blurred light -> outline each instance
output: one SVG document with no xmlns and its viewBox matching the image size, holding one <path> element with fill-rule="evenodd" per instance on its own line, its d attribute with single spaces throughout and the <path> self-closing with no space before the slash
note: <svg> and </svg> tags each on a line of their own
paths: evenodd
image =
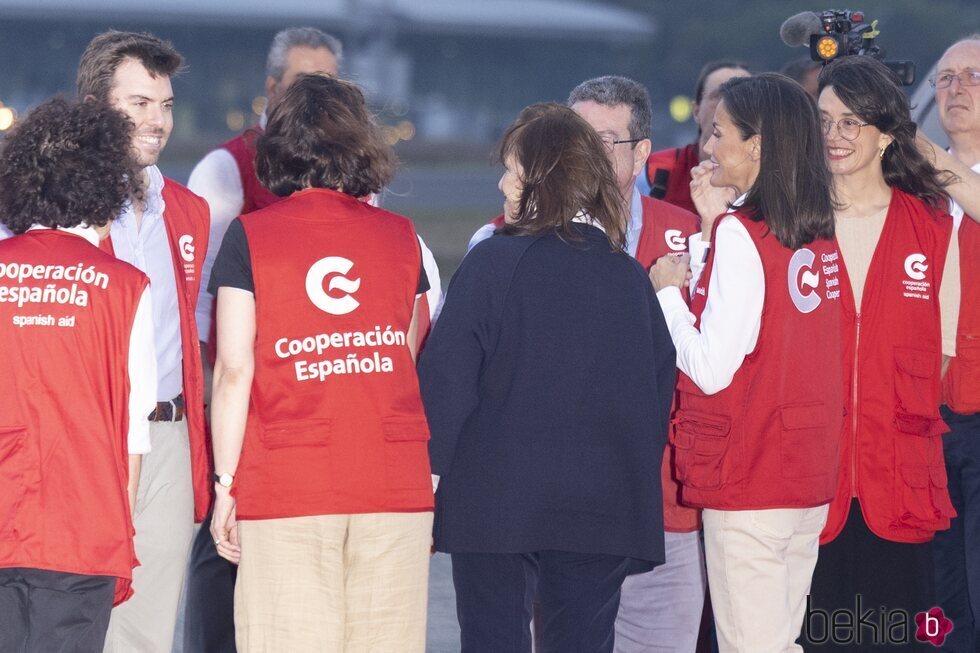
<svg viewBox="0 0 980 653">
<path fill-rule="evenodd" d="M 260 115 L 266 110 L 268 103 L 268 99 L 264 96 L 258 96 L 253 99 L 251 104 L 252 110 L 255 115 Z"/>
<path fill-rule="evenodd" d="M 234 131 L 239 131 L 243 129 L 245 125 L 245 117 L 242 111 L 235 110 L 229 110 L 226 115 L 226 124 L 229 130 Z"/>
<path fill-rule="evenodd" d="M 832 37 L 826 36 L 819 39 L 816 45 L 816 50 L 819 56 L 826 60 L 830 60 L 837 56 L 838 52 L 838 42 Z"/>
<path fill-rule="evenodd" d="M 4 107 L 0 107 L 0 131 L 4 131 L 10 128 L 13 124 L 16 116 L 12 108 Z"/>
<path fill-rule="evenodd" d="M 396 101 L 391 105 L 390 110 L 392 114 L 398 117 L 401 117 L 406 115 L 408 111 L 407 105 L 401 102 Z"/>
<path fill-rule="evenodd" d="M 393 127 L 387 126 L 382 127 L 382 134 L 385 141 L 389 146 L 395 145 L 399 139 L 398 129 Z"/>
<path fill-rule="evenodd" d="M 671 99 L 669 106 L 669 111 L 672 118 L 675 122 L 682 123 L 686 122 L 692 117 L 692 111 L 691 98 L 684 95 L 678 95 Z"/>
<path fill-rule="evenodd" d="M 398 124 L 397 129 L 398 135 L 401 140 L 411 141 L 415 134 L 415 127 L 411 122 L 406 120 L 407 121 L 402 121 Z"/>
</svg>

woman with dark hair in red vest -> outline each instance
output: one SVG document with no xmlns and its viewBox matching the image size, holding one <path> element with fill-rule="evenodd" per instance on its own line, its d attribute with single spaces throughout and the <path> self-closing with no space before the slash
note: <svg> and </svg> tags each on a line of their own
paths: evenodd
<svg viewBox="0 0 980 653">
<path fill-rule="evenodd" d="M 433 495 L 426 444 L 429 434 L 414 366 L 419 295 L 428 289 L 413 223 L 358 199 L 381 188 L 393 173 L 393 156 L 370 117 L 361 91 L 353 84 L 324 75 L 302 75 L 273 107 L 257 151 L 257 174 L 266 187 L 286 199 L 233 221 L 218 253 L 210 285 L 217 298 L 217 350 L 212 403 L 216 500 L 211 530 L 220 555 L 239 564 L 235 593 L 236 643 L 239 651 L 344 651 L 385 650 L 422 653 L 424 646 Z"/>
<path fill-rule="evenodd" d="M 0 428 L 0 650 L 24 652 L 75 651 L 102 652 L 112 606 L 130 597 L 133 568 L 138 565 L 134 551 L 132 514 L 143 455 L 151 449 L 146 416 L 156 404 L 156 378 L 148 279 L 135 268 L 99 250 L 98 241 L 107 237 L 111 221 L 131 196 L 140 197 L 139 168 L 131 156 L 132 125 L 123 115 L 98 102 L 71 103 L 55 98 L 34 109 L 8 136 L 0 153 L 0 217 L 16 236 L 0 242 Z"/>
<path fill-rule="evenodd" d="M 677 351 L 678 399 L 671 436 L 676 475 L 682 486 L 682 502 L 703 508 L 706 567 L 721 653 L 740 651 L 801 651 L 795 643 L 803 623 L 805 601 L 817 556 L 818 542 L 836 482 L 838 440 L 842 408 L 839 307 L 830 176 L 823 158 L 820 125 L 815 105 L 802 88 L 779 74 L 729 80 L 719 88 L 721 97 L 705 149 L 710 158 L 695 170 L 691 193 L 702 216 L 701 244 L 692 236 L 692 252 L 703 251 L 703 240 L 711 239 L 706 263 L 694 260 L 690 311 L 680 294 L 689 270 L 683 259 L 664 257 L 650 271 Z"/>
<path fill-rule="evenodd" d="M 914 642 L 916 627 L 912 616 L 935 606 L 930 542 L 935 532 L 948 528 L 954 512 L 949 498 L 941 435 L 948 430 L 939 413 L 943 355 L 954 355 L 958 299 L 958 255 L 942 177 L 917 149 L 908 100 L 895 74 L 871 57 L 849 57 L 828 65 L 821 74 L 819 103 L 838 206 L 835 211 L 837 238 L 841 250 L 842 338 L 846 414 L 840 448 L 840 470 L 826 528 L 821 537 L 821 558 L 815 576 L 810 606 L 830 613 L 839 608 L 882 611 L 903 610 L 909 615 L 906 638 Z M 818 618 L 809 637 L 815 644 L 835 637 Z M 902 643 L 896 631 L 891 643 Z"/>
</svg>

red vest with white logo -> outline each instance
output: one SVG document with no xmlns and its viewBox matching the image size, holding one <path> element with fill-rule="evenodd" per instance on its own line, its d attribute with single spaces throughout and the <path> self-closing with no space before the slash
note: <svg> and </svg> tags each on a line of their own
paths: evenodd
<svg viewBox="0 0 980 653">
<path fill-rule="evenodd" d="M 420 249 L 411 221 L 329 189 L 308 189 L 241 219 L 249 244 L 256 298 L 255 370 L 244 443 L 235 483 L 238 519 L 263 519 L 314 515 L 429 511 L 434 506 L 427 447 L 429 432 L 407 339 L 420 273 Z"/>
<path fill-rule="evenodd" d="M 954 512 L 949 498 L 941 435 L 949 429 L 939 415 L 942 355 L 939 292 L 953 220 L 928 209 L 920 200 L 893 188 L 891 202 L 865 284 L 860 312 L 856 307 L 845 265 L 841 262 L 843 378 L 847 411 L 840 446 L 840 475 L 821 543 L 832 541 L 844 527 L 853 497 L 858 497 L 868 529 L 885 540 L 911 543 L 929 541 L 936 530 L 947 529 Z"/>
<path fill-rule="evenodd" d="M 645 170 L 647 181 L 651 188 L 651 196 L 662 200 L 696 214 L 696 209 L 690 195 L 691 170 L 700 163 L 698 143 L 693 143 L 680 148 L 672 148 L 652 153 L 648 159 Z"/>
<path fill-rule="evenodd" d="M 685 503 L 711 509 L 728 510 L 818 507 L 833 498 L 837 475 L 837 451 L 842 411 L 839 283 L 834 264 L 840 258 L 834 241 L 816 240 L 795 251 L 781 245 L 763 222 L 756 222 L 736 213 L 759 252 L 765 276 L 764 303 L 757 345 L 745 358 L 728 387 L 713 395 L 705 395 L 689 377 L 680 372 L 678 381 L 679 405 L 672 422 L 671 442 L 674 448 L 676 471 Z M 691 304 L 698 326 L 706 303 L 715 251 L 712 247 Z"/>
<path fill-rule="evenodd" d="M 243 192 L 243 206 L 240 214 L 247 214 L 275 203 L 283 199 L 265 188 L 258 179 L 255 170 L 256 141 L 263 132 L 262 127 L 256 125 L 222 145 L 235 159 L 239 171 Z M 430 308 L 427 295 L 419 297 L 419 308 L 417 342 L 420 351 L 431 328 Z M 213 332 L 209 337 L 209 344 L 214 345 Z M 370 197 L 360 199 L 369 202 Z M 212 326 L 216 321 L 212 320 Z"/>
<path fill-rule="evenodd" d="M 195 314 L 201 279 L 201 269 L 208 246 L 210 216 L 207 202 L 175 181 L 165 178 L 162 196 L 165 204 L 164 219 L 170 246 L 176 281 L 183 363 L 182 369 L 183 393 L 190 446 L 194 503 L 194 520 L 200 523 L 206 515 L 210 504 L 212 488 L 210 453 L 205 433 L 202 366 Z M 107 238 L 100 243 L 103 250 L 113 253 L 111 238 Z"/>
<path fill-rule="evenodd" d="M 955 412 L 965 415 L 980 412 L 980 225 L 967 215 L 963 215 L 958 231 L 960 254 L 961 294 L 956 346 L 956 356 L 952 358 L 943 380 L 943 400 Z"/>
<path fill-rule="evenodd" d="M 233 157 L 238 167 L 243 193 L 243 206 L 240 214 L 246 214 L 265 207 L 282 199 L 263 186 L 256 176 L 255 167 L 256 141 L 263 131 L 262 127 L 256 125 L 222 145 Z"/>
<path fill-rule="evenodd" d="M 139 298 L 149 282 L 140 271 L 103 253 L 79 236 L 52 230 L 38 230 L 0 242 L 0 397 L 0 567 L 21 567 L 117 578 L 115 604 L 129 598 L 132 569 L 137 563 L 133 547 L 133 529 L 128 502 L 128 360 L 131 333 Z M 16 274 L 11 278 L 12 266 L 32 266 L 33 275 Z"/>
</svg>

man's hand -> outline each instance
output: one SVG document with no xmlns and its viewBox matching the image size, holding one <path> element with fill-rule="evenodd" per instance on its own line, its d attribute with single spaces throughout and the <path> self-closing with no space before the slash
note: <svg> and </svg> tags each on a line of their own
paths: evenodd
<svg viewBox="0 0 980 653">
<path fill-rule="evenodd" d="M 219 556 L 235 564 L 240 563 L 241 551 L 239 544 L 237 523 L 235 514 L 236 500 L 230 493 L 230 489 L 216 484 L 215 488 L 216 492 L 215 502 L 210 530 L 211 534 L 216 546 Z"/>
<path fill-rule="evenodd" d="M 690 266 L 690 256 L 687 252 L 679 255 L 675 254 L 668 254 L 657 260 L 650 270 L 649 276 L 654 288 L 658 292 L 664 288 L 672 286 L 682 288 L 691 279 Z"/>
<path fill-rule="evenodd" d="M 724 214 L 729 210 L 729 206 L 737 197 L 735 189 L 730 187 L 715 187 L 710 184 L 710 176 L 717 165 L 708 160 L 702 162 L 691 171 L 692 180 L 690 183 L 691 197 L 701 218 L 702 237 L 705 242 L 710 240 L 713 226 L 718 216 Z"/>
</svg>

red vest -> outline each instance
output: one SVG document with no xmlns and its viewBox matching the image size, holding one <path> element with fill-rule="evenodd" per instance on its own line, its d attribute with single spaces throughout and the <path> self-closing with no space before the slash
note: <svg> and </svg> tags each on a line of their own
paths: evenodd
<svg viewBox="0 0 980 653">
<path fill-rule="evenodd" d="M 220 146 L 230 152 L 237 164 L 243 190 L 243 201 L 242 214 L 247 214 L 275 203 L 283 199 L 265 188 L 258 179 L 255 170 L 256 139 L 265 131 L 257 125 Z M 420 351 L 431 328 L 431 314 L 428 296 L 424 294 L 419 299 L 417 339 L 417 346 Z M 214 333 L 209 335 L 209 345 L 213 347 L 215 342 Z M 363 198 L 365 202 L 370 198 Z M 213 318 L 212 325 L 216 324 Z"/>
<path fill-rule="evenodd" d="M 237 518 L 260 519 L 315 515 L 429 511 L 434 506 L 427 449 L 429 431 L 421 401 L 414 363 L 406 343 L 420 272 L 420 249 L 411 221 L 327 188 L 299 191 L 283 201 L 241 218 L 249 245 L 255 287 L 256 311 L 255 369 L 244 444 L 236 476 Z"/>
<path fill-rule="evenodd" d="M 781 245 L 763 222 L 756 222 L 736 213 L 735 217 L 745 226 L 759 253 L 765 276 L 764 303 L 757 346 L 744 360 L 728 388 L 707 397 L 688 376 L 680 372 L 678 382 L 679 406 L 672 421 L 671 442 L 674 446 L 676 473 L 682 485 L 682 499 L 686 504 L 721 510 L 804 508 L 823 505 L 832 499 L 837 477 L 837 449 L 842 413 L 839 282 L 835 265 L 840 258 L 834 241 L 816 240 L 795 251 Z M 713 247 L 694 293 L 691 309 L 699 322 L 705 306 L 716 251 Z"/>
<path fill-rule="evenodd" d="M 189 437 L 194 495 L 194 518 L 196 522 L 202 522 L 209 508 L 212 490 L 210 451 L 206 441 L 204 415 L 202 366 L 195 314 L 201 279 L 201 268 L 208 245 L 210 223 L 209 210 L 206 201 L 172 180 L 165 178 L 162 196 L 165 204 L 164 221 L 169 239 L 177 286 L 183 365 L 183 393 Z M 114 253 L 110 237 L 100 243 L 103 250 Z"/>
<path fill-rule="evenodd" d="M 137 564 L 132 541 L 133 529 L 128 498 L 128 361 L 131 332 L 138 302 L 149 280 L 133 267 L 106 255 L 77 235 L 50 230 L 33 231 L 0 243 L 0 394 L 0 567 L 23 567 L 117 578 L 115 604 L 129 598 L 132 569 Z M 24 266 L 33 266 L 33 276 L 24 276 Z M 10 268 L 20 266 L 20 274 Z"/>
<path fill-rule="evenodd" d="M 954 511 L 949 499 L 941 436 L 948 429 L 940 416 L 941 333 L 939 303 L 939 290 L 952 228 L 951 218 L 937 215 L 917 199 L 894 188 L 886 219 L 868 274 L 858 313 L 845 265 L 841 260 L 842 322 L 842 353 L 846 409 L 840 449 L 840 475 L 821 543 L 832 541 L 843 528 L 854 496 L 858 497 L 867 527 L 882 539 L 911 543 L 929 541 L 936 530 L 948 529 Z"/>
<path fill-rule="evenodd" d="M 263 186 L 256 176 L 255 167 L 256 139 L 265 131 L 259 125 L 250 128 L 238 136 L 224 143 L 221 147 L 227 150 L 233 157 L 238 167 L 243 193 L 243 206 L 240 214 L 246 214 L 265 207 L 282 199 Z"/>
<path fill-rule="evenodd" d="M 693 143 L 680 148 L 673 148 L 652 153 L 648 159 L 646 166 L 646 179 L 651 188 L 651 196 L 675 205 L 696 214 L 696 209 L 690 195 L 691 170 L 700 163 L 698 143 Z"/>
<path fill-rule="evenodd" d="M 964 415 L 980 412 L 980 225 L 968 216 L 964 214 L 958 230 L 960 253 L 961 296 L 956 346 L 956 356 L 952 358 L 943 380 L 943 401 L 954 411 Z"/>
</svg>

